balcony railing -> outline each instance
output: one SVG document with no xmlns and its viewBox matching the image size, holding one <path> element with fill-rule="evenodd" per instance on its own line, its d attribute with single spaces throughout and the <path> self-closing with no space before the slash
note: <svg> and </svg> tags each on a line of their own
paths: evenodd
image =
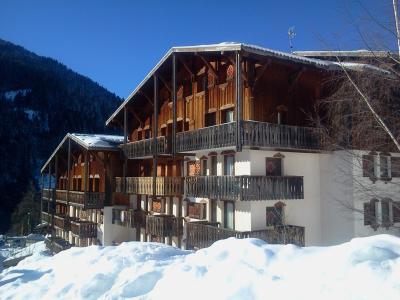
<svg viewBox="0 0 400 300">
<path fill-rule="evenodd" d="M 304 199 L 303 182 L 303 177 L 299 176 L 212 176 L 190 176 L 185 178 L 185 192 L 187 196 L 196 197 L 201 197 L 213 199 L 228 200 L 240 200 L 244 201 L 255 200 L 277 200 Z"/>
<path fill-rule="evenodd" d="M 45 240 L 45 244 L 47 249 L 48 249 L 53 253 L 58 253 L 64 250 L 71 248 L 74 245 L 71 245 L 71 244 L 60 237 L 53 237 L 55 238 L 50 237 L 46 237 Z"/>
<path fill-rule="evenodd" d="M 85 209 L 99 209 L 104 207 L 105 193 L 101 192 L 89 192 L 60 190 L 56 190 L 55 193 L 56 200 L 59 202 L 74 204 L 82 207 Z M 47 189 L 43 189 L 43 197 L 47 198 L 51 200 L 52 190 Z"/>
<path fill-rule="evenodd" d="M 178 218 L 172 215 L 146 215 L 146 232 L 149 234 L 160 237 L 178 236 L 182 235 L 183 231 L 183 222 L 182 218 Z"/>
<path fill-rule="evenodd" d="M 153 142 L 154 142 L 152 138 L 148 139 L 142 140 L 121 145 L 123 151 L 126 157 L 129 159 L 139 158 L 152 156 L 154 153 L 154 146 Z M 163 136 L 161 137 L 157 137 L 157 154 L 170 154 L 170 145 L 169 138 Z"/>
<path fill-rule="evenodd" d="M 65 231 L 69 231 L 71 223 L 70 222 L 71 220 L 69 216 L 61 215 L 54 215 L 54 226 L 59 228 Z"/>
<path fill-rule="evenodd" d="M 286 225 L 279 226 L 269 229 L 242 232 L 203 224 L 194 222 L 189 222 L 187 225 L 187 245 L 189 249 L 193 248 L 198 249 L 208 247 L 216 241 L 232 237 L 241 239 L 244 238 L 259 238 L 271 244 L 294 244 L 300 246 L 304 246 L 305 234 L 305 228 L 300 226 Z"/>
<path fill-rule="evenodd" d="M 52 222 L 52 215 L 50 213 L 42 211 L 41 214 L 42 221 L 47 222 L 45 223 L 51 224 Z"/>
<path fill-rule="evenodd" d="M 319 150 L 322 148 L 321 143 L 321 132 L 318 128 L 281 125 L 263 122 L 251 121 L 240 121 L 240 132 L 241 142 L 243 146 L 264 148 L 271 148 L 309 150 Z M 185 152 L 206 149 L 220 148 L 234 146 L 236 143 L 236 123 L 232 122 L 219 125 L 203 128 L 196 130 L 178 133 L 176 138 L 177 152 Z"/>
<path fill-rule="evenodd" d="M 93 238 L 97 237 L 97 224 L 89 221 L 77 220 L 73 220 L 75 221 L 71 221 L 71 233 L 81 238 Z"/>
<path fill-rule="evenodd" d="M 232 122 L 233 123 L 227 123 L 220 125 L 212 126 L 196 130 L 177 133 L 176 142 L 177 152 L 185 152 L 204 149 L 209 149 L 225 147 L 231 146 L 235 145 L 236 137 L 235 133 L 236 131 L 236 123 Z"/>
<path fill-rule="evenodd" d="M 124 209 L 113 208 L 112 219 L 112 223 L 115 224 L 130 228 L 137 228 L 135 227 L 145 228 L 146 220 L 146 212 L 142 210 Z"/>
<path fill-rule="evenodd" d="M 42 193 L 42 197 L 49 200 L 52 200 L 53 196 L 52 195 L 52 191 L 54 190 L 50 189 L 43 188 Z"/>
<path fill-rule="evenodd" d="M 130 194 L 134 194 L 153 195 L 153 177 L 126 177 L 125 180 L 121 177 L 116 177 L 116 192 L 124 192 Z M 156 177 L 156 190 L 155 194 L 161 196 L 174 196 L 183 194 L 183 181 L 182 177 Z"/>
</svg>

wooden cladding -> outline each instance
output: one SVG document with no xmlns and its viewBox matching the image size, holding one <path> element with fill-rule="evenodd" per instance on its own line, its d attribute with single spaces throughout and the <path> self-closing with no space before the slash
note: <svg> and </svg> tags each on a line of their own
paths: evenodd
<svg viewBox="0 0 400 300">
<path fill-rule="evenodd" d="M 120 177 L 116 177 L 116 192 L 123 192 L 133 194 L 153 195 L 153 177 L 128 177 L 124 178 Z M 156 190 L 155 194 L 161 196 L 177 196 L 183 194 L 183 186 L 181 177 L 156 177 Z"/>
<path fill-rule="evenodd" d="M 280 176 L 276 177 L 270 176 L 198 176 L 194 177 L 185 177 L 185 187 L 186 195 L 192 197 L 200 197 L 223 200 L 240 200 L 244 201 L 257 200 L 273 200 L 300 199 L 304 199 L 303 177 L 297 176 Z"/>
<path fill-rule="evenodd" d="M 196 249 L 205 248 L 211 246 L 215 241 L 232 237 L 240 239 L 247 238 L 256 238 L 261 239 L 271 244 L 293 244 L 299 246 L 305 246 L 305 228 L 300 226 L 286 225 L 279 226 L 269 229 L 243 232 L 222 228 L 200 223 L 202 222 L 189 222 L 187 225 L 187 249 Z"/>
</svg>

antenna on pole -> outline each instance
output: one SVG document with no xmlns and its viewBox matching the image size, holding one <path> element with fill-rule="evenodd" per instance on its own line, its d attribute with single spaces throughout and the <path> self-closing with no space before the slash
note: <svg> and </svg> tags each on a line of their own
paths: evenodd
<svg viewBox="0 0 400 300">
<path fill-rule="evenodd" d="M 296 35 L 295 31 L 295 27 L 289 27 L 288 32 L 289 44 L 290 48 L 290 52 L 293 53 L 293 40 Z"/>
</svg>

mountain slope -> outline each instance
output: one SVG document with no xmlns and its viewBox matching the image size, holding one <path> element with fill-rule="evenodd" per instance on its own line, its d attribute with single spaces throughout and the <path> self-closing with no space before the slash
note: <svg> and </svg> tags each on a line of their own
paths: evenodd
<svg viewBox="0 0 400 300">
<path fill-rule="evenodd" d="M 62 64 L 50 58 L 39 56 L 21 47 L 0 39 L 0 111 L 2 118 L 0 125 L 0 196 L 0 233 L 6 231 L 9 225 L 10 214 L 14 210 L 30 181 L 37 182 L 39 168 L 67 132 L 103 133 L 107 131 L 104 125 L 106 119 L 117 107 L 120 103 L 121 99 L 91 80 L 69 69 Z"/>
</svg>

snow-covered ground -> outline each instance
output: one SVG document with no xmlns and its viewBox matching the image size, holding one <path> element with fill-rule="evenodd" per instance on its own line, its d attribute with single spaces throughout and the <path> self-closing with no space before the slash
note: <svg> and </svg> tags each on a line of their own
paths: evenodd
<svg viewBox="0 0 400 300">
<path fill-rule="evenodd" d="M 400 239 L 389 235 L 380 235 L 372 237 L 355 239 L 350 242 L 331 247 L 311 247 L 301 248 L 290 245 L 269 245 L 258 239 L 237 240 L 233 238 L 217 242 L 210 247 L 196 252 L 184 251 L 163 244 L 134 242 L 124 243 L 118 246 L 101 247 L 73 248 L 53 256 L 40 252 L 22 261 L 16 266 L 3 271 L 0 275 L 0 291 L 1 299 L 206 299 L 325 299 L 386 299 L 400 300 Z"/>
</svg>

